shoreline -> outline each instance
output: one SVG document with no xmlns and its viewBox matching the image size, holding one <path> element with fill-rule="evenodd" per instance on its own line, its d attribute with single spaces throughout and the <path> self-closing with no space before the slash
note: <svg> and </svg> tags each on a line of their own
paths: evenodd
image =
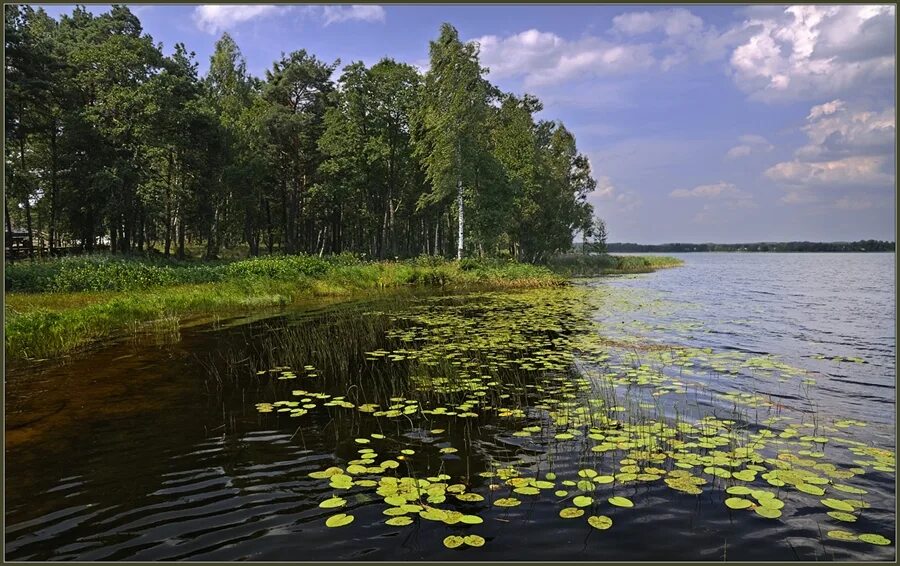
<svg viewBox="0 0 900 566">
<path fill-rule="evenodd" d="M 44 360 L 76 353 L 112 336 L 140 333 L 154 327 L 170 328 L 192 318 L 222 315 L 239 315 L 259 309 L 277 308 L 317 298 L 336 298 L 337 302 L 363 296 L 366 292 L 405 289 L 497 290 L 565 285 L 571 274 L 553 268 L 522 263 L 481 260 L 445 261 L 439 259 L 369 262 L 299 257 L 288 258 L 266 258 L 240 261 L 214 268 L 227 271 L 228 275 L 217 281 L 169 285 L 134 285 L 133 277 L 156 277 L 156 271 L 136 275 L 126 272 L 121 283 L 122 289 L 24 292 L 7 292 L 5 296 L 5 349 L 7 361 L 18 362 Z M 138 261 L 94 257 L 78 263 L 77 277 L 60 272 L 39 285 L 58 288 L 74 287 L 84 279 L 82 272 L 96 267 L 97 271 Z M 664 266 L 615 258 L 616 264 L 607 269 L 596 269 L 594 276 L 655 271 Z M 160 272 L 177 271 L 166 265 L 152 268 Z M 100 282 L 111 287 L 117 283 L 107 280 Z M 57 267 L 50 262 L 37 268 Z M 306 269 L 311 262 L 317 270 Z"/>
</svg>

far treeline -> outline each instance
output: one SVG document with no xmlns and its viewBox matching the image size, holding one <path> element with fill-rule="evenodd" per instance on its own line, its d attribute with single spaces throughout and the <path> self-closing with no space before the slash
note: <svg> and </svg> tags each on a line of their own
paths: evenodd
<svg viewBox="0 0 900 566">
<path fill-rule="evenodd" d="M 38 8 L 5 5 L 6 233 L 25 232 L 34 246 L 130 254 L 152 251 L 184 258 L 186 242 L 211 260 L 230 247 L 245 245 L 251 253 L 364 254 L 372 259 L 425 255 L 503 256 L 534 262 L 571 248 L 573 232 L 591 233 L 593 211 L 585 197 L 595 186 L 587 158 L 578 151 L 573 134 L 560 122 L 536 119 L 543 106 L 536 97 L 502 92 L 487 80 L 476 44 L 461 42 L 455 28 L 445 23 L 430 46 L 430 68 L 424 74 L 411 65 L 385 58 L 370 67 L 356 61 L 339 69 L 341 61 L 325 62 L 303 49 L 282 55 L 261 78 L 250 75 L 237 43 L 226 33 L 217 41 L 207 74 L 201 77 L 193 53 L 176 43 L 170 56 L 143 31 L 139 19 L 124 5 L 96 17 L 82 7 L 56 21 Z"/>
<path fill-rule="evenodd" d="M 633 243 L 607 243 L 607 251 L 612 252 L 742 252 L 895 252 L 895 242 L 874 240 L 862 240 L 853 242 L 773 242 L 729 244 L 721 244 L 707 243 L 703 244 L 677 243 L 654 245 L 644 245 Z"/>
</svg>

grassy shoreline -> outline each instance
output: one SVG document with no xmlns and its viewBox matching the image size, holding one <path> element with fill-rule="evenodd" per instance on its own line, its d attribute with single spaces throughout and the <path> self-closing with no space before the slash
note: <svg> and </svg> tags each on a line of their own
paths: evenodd
<svg viewBox="0 0 900 566">
<path fill-rule="evenodd" d="M 6 266 L 5 344 L 7 360 L 44 359 L 68 354 L 110 337 L 134 333 L 150 324 L 176 325 L 189 316 L 220 314 L 239 314 L 263 308 L 275 308 L 317 297 L 351 297 L 377 290 L 425 287 L 452 289 L 481 288 L 526 288 L 563 285 L 569 273 L 551 268 L 513 262 L 470 260 L 458 262 L 426 257 L 403 261 L 366 262 L 347 256 L 327 258 L 294 256 L 262 258 L 214 264 L 159 262 L 94 257 Z M 638 272 L 651 270 L 642 262 L 624 262 L 620 268 Z"/>
</svg>

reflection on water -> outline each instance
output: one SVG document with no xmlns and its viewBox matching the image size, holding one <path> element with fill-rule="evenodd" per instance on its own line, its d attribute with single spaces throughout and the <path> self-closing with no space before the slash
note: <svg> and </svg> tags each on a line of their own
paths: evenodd
<svg viewBox="0 0 900 566">
<path fill-rule="evenodd" d="M 180 339 L 148 344 L 126 342 L 56 368 L 20 370 L 7 381 L 7 559 L 493 560 L 698 560 L 893 559 L 894 549 L 893 316 L 893 256 L 816 255 L 818 263 L 733 255 L 693 254 L 684 268 L 649 275 L 578 283 L 566 289 L 382 299 L 235 323 L 182 329 Z M 833 287 L 809 285 L 817 269 L 831 273 Z M 827 262 L 861 261 L 850 273 Z"/>
</svg>

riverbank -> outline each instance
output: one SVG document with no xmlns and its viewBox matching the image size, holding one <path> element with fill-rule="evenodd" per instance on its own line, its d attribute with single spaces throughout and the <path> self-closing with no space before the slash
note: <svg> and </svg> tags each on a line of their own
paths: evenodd
<svg viewBox="0 0 900 566">
<path fill-rule="evenodd" d="M 666 256 L 632 256 L 596 255 L 580 254 L 576 253 L 560 255 L 550 259 L 547 264 L 553 272 L 566 277 L 593 277 L 599 275 L 615 275 L 624 274 L 647 273 L 662 269 L 680 266 L 684 263 L 683 260 Z"/>
<path fill-rule="evenodd" d="M 286 306 L 297 301 L 317 297 L 352 297 L 368 291 L 407 287 L 472 288 L 528 288 L 563 285 L 569 274 L 567 270 L 506 261 L 468 259 L 458 262 L 429 257 L 400 261 L 369 262 L 347 255 L 330 257 L 292 256 L 263 257 L 232 262 L 171 262 L 113 258 L 100 256 L 8 265 L 6 271 L 5 343 L 7 360 L 39 359 L 62 356 L 109 337 L 134 333 L 151 325 L 172 326 L 187 317 L 208 314 L 240 313 L 263 308 Z M 651 271 L 664 262 L 637 262 L 631 257 L 615 259 L 615 270 L 596 267 L 595 273 Z"/>
</svg>

